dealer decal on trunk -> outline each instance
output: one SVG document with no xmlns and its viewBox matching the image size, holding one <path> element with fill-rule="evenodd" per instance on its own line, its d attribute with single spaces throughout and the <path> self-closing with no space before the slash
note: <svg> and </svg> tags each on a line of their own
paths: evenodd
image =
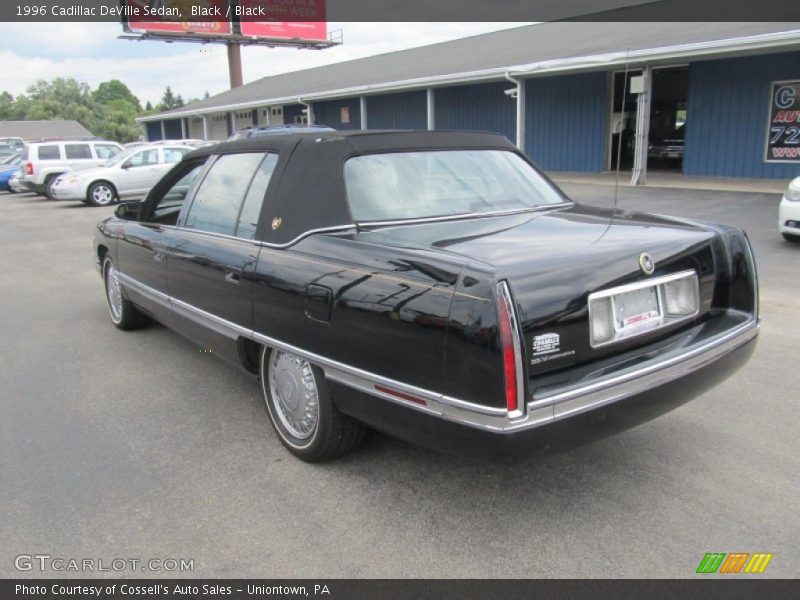
<svg viewBox="0 0 800 600">
<path fill-rule="evenodd" d="M 532 344 L 533 351 L 531 363 L 533 365 L 575 354 L 574 350 L 561 352 L 560 343 L 560 335 L 556 333 L 548 333 L 534 336 Z"/>
</svg>

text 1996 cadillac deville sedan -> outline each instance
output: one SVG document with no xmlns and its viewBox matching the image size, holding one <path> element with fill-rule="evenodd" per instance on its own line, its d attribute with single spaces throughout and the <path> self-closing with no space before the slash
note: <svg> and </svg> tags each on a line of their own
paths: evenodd
<svg viewBox="0 0 800 600">
<path fill-rule="evenodd" d="M 259 377 L 269 416 L 283 445 L 307 462 L 329 459 L 357 447 L 367 426 L 422 445 L 491 459 L 514 460 L 547 449 L 624 429 L 682 404 L 725 378 L 750 358 L 758 329 L 758 291 L 753 255 L 745 234 L 737 229 L 657 216 L 581 206 L 569 200 L 504 138 L 495 134 L 457 132 L 329 132 L 228 142 L 190 153 L 139 203 L 120 204 L 115 216 L 97 225 L 94 255 L 104 281 L 111 321 L 120 329 L 139 327 L 151 316 Z"/>
</svg>

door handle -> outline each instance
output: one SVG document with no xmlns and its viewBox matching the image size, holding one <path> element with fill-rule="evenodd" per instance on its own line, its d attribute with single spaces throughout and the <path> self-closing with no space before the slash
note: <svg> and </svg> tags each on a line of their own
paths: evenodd
<svg viewBox="0 0 800 600">
<path fill-rule="evenodd" d="M 226 282 L 231 283 L 236 285 L 240 284 L 241 278 L 241 269 L 227 269 L 226 273 L 224 278 Z"/>
</svg>

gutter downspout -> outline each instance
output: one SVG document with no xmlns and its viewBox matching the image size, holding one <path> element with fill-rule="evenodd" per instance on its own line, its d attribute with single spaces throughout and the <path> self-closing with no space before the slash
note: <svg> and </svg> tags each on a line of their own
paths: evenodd
<svg viewBox="0 0 800 600">
<path fill-rule="evenodd" d="M 314 116 L 313 107 L 311 103 L 306 102 L 301 98 L 297 98 L 297 102 L 306 108 L 308 120 L 308 125 L 314 125 Z"/>
<path fill-rule="evenodd" d="M 504 74 L 505 79 L 515 84 L 517 89 L 516 96 L 516 145 L 520 151 L 525 151 L 525 128 L 526 123 L 525 98 L 525 81 L 520 79 L 516 79 L 511 76 L 510 71 Z"/>
</svg>

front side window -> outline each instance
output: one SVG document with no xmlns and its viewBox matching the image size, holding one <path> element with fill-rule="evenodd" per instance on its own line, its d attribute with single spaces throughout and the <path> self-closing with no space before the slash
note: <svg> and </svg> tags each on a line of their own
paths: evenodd
<svg viewBox="0 0 800 600">
<path fill-rule="evenodd" d="M 126 166 L 136 168 L 146 166 L 158 165 L 158 149 L 154 148 L 134 153 L 126 163 Z"/>
<path fill-rule="evenodd" d="M 175 225 L 182 207 L 189 192 L 194 182 L 204 166 L 204 163 L 199 163 L 194 166 L 169 189 L 158 201 L 154 207 L 151 214 L 150 221 L 169 225 Z"/>
<path fill-rule="evenodd" d="M 565 198 L 544 179 L 535 169 L 516 153 L 502 150 L 441 150 L 437 151 L 403 152 L 357 156 L 346 161 L 344 173 L 349 205 L 353 219 L 358 222 L 411 219 L 463 215 L 486 214 L 539 207 L 543 205 L 564 203 Z"/>
<path fill-rule="evenodd" d="M 38 160 L 57 160 L 61 158 L 60 149 L 58 145 L 47 145 L 38 147 Z"/>
<path fill-rule="evenodd" d="M 236 231 L 240 209 L 251 181 L 264 157 L 264 154 L 243 154 L 223 155 L 211 167 L 196 193 L 185 222 L 187 228 L 234 236 Z"/>
<path fill-rule="evenodd" d="M 66 158 L 75 160 L 80 159 L 93 159 L 90 146 L 87 144 L 65 144 L 65 152 Z"/>
</svg>

